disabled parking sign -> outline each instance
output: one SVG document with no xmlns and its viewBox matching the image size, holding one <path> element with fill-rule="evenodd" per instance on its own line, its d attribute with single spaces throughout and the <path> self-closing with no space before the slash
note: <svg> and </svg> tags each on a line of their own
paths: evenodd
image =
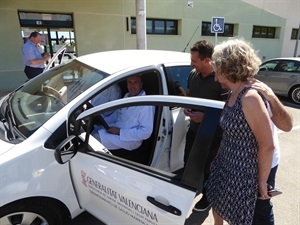
<svg viewBox="0 0 300 225">
<path fill-rule="evenodd" d="M 224 17 L 212 17 L 211 26 L 211 33 L 224 33 L 224 29 L 225 19 Z"/>
</svg>

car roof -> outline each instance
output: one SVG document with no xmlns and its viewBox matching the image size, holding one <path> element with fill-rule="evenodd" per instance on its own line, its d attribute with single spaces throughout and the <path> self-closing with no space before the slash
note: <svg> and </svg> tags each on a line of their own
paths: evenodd
<svg viewBox="0 0 300 225">
<path fill-rule="evenodd" d="M 190 64 L 190 54 L 188 53 L 171 51 L 157 50 L 116 50 L 114 51 L 110 51 L 94 53 L 83 56 L 76 58 L 76 60 L 109 74 L 113 74 L 119 71 L 133 67 L 141 66 L 142 67 L 153 65 L 163 64 L 168 63 L 183 63 Z"/>
<path fill-rule="evenodd" d="M 280 58 L 274 58 L 266 60 L 265 62 L 269 61 L 278 60 L 291 60 L 300 61 L 300 57 L 282 57 Z"/>
</svg>

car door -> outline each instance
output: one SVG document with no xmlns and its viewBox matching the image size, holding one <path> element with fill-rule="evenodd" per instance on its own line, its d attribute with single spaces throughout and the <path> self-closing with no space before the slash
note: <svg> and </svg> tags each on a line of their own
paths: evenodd
<svg viewBox="0 0 300 225">
<path fill-rule="evenodd" d="M 281 59 L 277 59 L 275 60 L 269 61 L 261 65 L 260 70 L 257 75 L 257 78 L 261 81 L 262 81 L 272 88 L 272 90 L 276 93 L 282 93 L 286 94 L 287 93 L 289 89 L 297 79 L 298 77 L 294 74 L 295 72 L 295 68 L 298 68 L 298 62 L 291 60 L 285 59 L 279 60 Z"/>
<path fill-rule="evenodd" d="M 268 61 L 262 64 L 260 67 L 258 74 L 257 73 L 256 78 L 268 85 L 269 85 L 270 81 L 270 77 L 273 72 L 274 74 L 274 70 L 279 62 L 279 60 L 271 60 L 273 61 Z"/>
<path fill-rule="evenodd" d="M 130 99 L 122 99 L 107 103 L 83 112 L 77 119 L 77 130 L 79 131 L 77 137 L 81 140 L 78 148 L 78 152 L 70 161 L 70 172 L 77 197 L 81 207 L 99 219 L 108 224 L 183 224 L 189 214 L 197 189 L 192 185 L 182 182 L 180 177 L 175 172 L 165 171 L 157 168 L 127 160 L 111 155 L 107 150 L 100 142 L 90 135 L 91 123 L 93 116 L 114 109 L 119 106 L 148 105 L 161 105 L 170 107 L 174 106 L 181 107 L 191 107 L 195 108 L 205 105 L 220 111 L 224 105 L 219 102 L 211 101 L 185 97 L 171 96 L 143 96 Z M 83 123 L 89 128 L 85 130 L 80 128 Z M 67 155 L 68 154 L 55 152 L 61 154 L 62 158 Z M 194 174 L 198 173 L 197 169 Z"/>
<path fill-rule="evenodd" d="M 67 47 L 66 46 L 62 46 L 55 54 L 48 63 L 43 72 L 45 72 L 49 70 L 50 68 L 60 65 L 62 63 L 62 59 Z M 57 65 L 54 64 L 57 63 Z"/>
<path fill-rule="evenodd" d="M 298 67 L 298 62 L 291 60 L 280 60 L 272 72 L 269 76 L 269 85 L 273 90 L 276 93 L 287 93 L 289 89 L 292 85 L 298 78 L 299 77 L 295 75 L 295 69 L 293 69 Z"/>
</svg>

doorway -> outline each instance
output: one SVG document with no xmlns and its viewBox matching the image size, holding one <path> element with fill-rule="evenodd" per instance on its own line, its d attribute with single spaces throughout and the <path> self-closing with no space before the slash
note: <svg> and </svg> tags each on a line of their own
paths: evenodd
<svg viewBox="0 0 300 225">
<path fill-rule="evenodd" d="M 41 53 L 45 52 L 49 52 L 51 54 L 52 58 L 58 50 L 62 47 L 66 47 L 66 51 L 63 54 L 61 62 L 65 63 L 75 58 L 76 58 L 76 43 L 75 34 L 73 26 L 73 15 L 71 14 L 44 13 L 28 12 L 18 11 L 21 28 L 21 35 L 24 44 L 27 40 L 31 32 L 36 31 L 42 34 L 43 39 L 39 47 Z M 54 64 L 59 62 L 57 60 Z"/>
</svg>

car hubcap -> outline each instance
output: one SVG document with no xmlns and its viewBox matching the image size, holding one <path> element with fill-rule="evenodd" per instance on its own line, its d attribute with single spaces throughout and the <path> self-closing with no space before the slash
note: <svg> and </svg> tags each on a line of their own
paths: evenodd
<svg viewBox="0 0 300 225">
<path fill-rule="evenodd" d="M 7 215 L 1 218 L 0 219 L 0 224 L 3 225 L 48 225 L 47 221 L 42 217 L 39 215 L 35 213 L 27 212 L 17 212 L 19 213 L 15 213 Z"/>
<path fill-rule="evenodd" d="M 294 89 L 292 93 L 292 97 L 293 101 L 299 104 L 300 104 L 300 87 L 298 87 Z"/>
</svg>

